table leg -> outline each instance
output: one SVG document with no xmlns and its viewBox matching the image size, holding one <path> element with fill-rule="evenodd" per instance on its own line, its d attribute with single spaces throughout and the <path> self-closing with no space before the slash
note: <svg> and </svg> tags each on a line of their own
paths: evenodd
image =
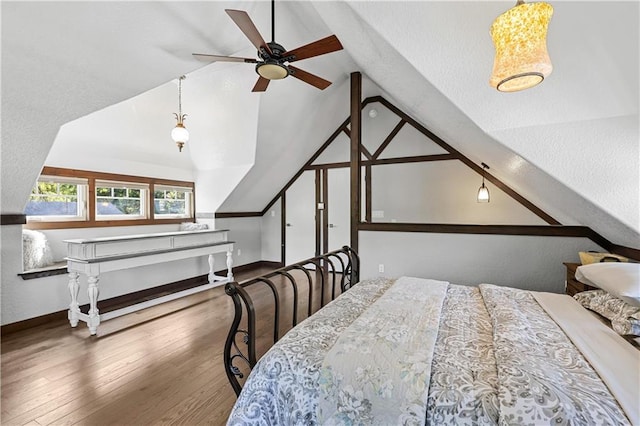
<svg viewBox="0 0 640 426">
<path fill-rule="evenodd" d="M 78 315 L 80 311 L 78 302 L 79 282 L 78 283 L 79 274 L 76 272 L 70 272 L 69 275 L 68 287 L 70 294 L 71 298 L 71 302 L 69 306 L 68 317 L 71 327 L 77 327 L 79 320 L 79 315 Z"/>
<path fill-rule="evenodd" d="M 99 280 L 98 276 L 88 276 L 88 296 L 90 304 L 90 308 L 88 312 L 88 322 L 87 322 L 91 335 L 95 335 L 97 332 L 97 328 L 100 323 L 99 311 L 97 307 L 97 302 L 99 294 L 98 282 Z"/>
<path fill-rule="evenodd" d="M 229 249 L 227 252 L 227 258 L 226 262 L 227 266 L 227 278 L 229 282 L 232 282 L 234 279 L 232 271 L 233 262 L 231 249 L 230 251 Z"/>
<path fill-rule="evenodd" d="M 208 258 L 209 268 L 208 280 L 210 284 L 214 283 L 216 277 L 214 271 L 214 266 L 215 262 L 213 254 L 209 254 Z"/>
</svg>

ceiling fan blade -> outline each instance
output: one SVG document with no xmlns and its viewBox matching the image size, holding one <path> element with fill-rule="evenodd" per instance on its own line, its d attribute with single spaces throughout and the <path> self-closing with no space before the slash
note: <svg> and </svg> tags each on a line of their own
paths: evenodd
<svg viewBox="0 0 640 426">
<path fill-rule="evenodd" d="M 248 15 L 245 11 L 229 9 L 225 9 L 226 12 L 257 49 L 263 48 L 270 54 L 273 54 L 261 35 Z"/>
<path fill-rule="evenodd" d="M 290 65 L 289 64 L 288 68 L 293 71 L 292 76 L 301 80 L 322 90 L 326 89 L 332 83 L 319 77 L 315 75 Z"/>
<path fill-rule="evenodd" d="M 297 48 L 293 50 L 285 52 L 282 56 L 284 57 L 292 55 L 296 57 L 289 62 L 310 58 L 343 49 L 343 47 L 338 39 L 334 34 L 325 38 Z"/>
<path fill-rule="evenodd" d="M 269 84 L 270 80 L 260 76 L 253 88 L 251 92 L 265 92 Z"/>
<path fill-rule="evenodd" d="M 193 53 L 192 55 L 197 59 L 204 62 L 219 62 L 217 61 L 226 62 L 234 62 L 255 63 L 259 62 L 255 59 L 249 58 L 236 57 L 215 55 Z"/>
</svg>

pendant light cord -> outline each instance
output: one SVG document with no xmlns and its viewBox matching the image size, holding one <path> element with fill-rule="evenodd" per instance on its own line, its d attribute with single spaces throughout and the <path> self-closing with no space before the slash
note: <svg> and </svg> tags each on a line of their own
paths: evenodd
<svg viewBox="0 0 640 426">
<path fill-rule="evenodd" d="M 272 24 L 272 43 L 275 43 L 275 0 L 272 0 L 271 4 Z"/>
<path fill-rule="evenodd" d="M 179 111 L 178 115 L 181 117 L 182 117 L 181 106 L 181 94 L 182 88 L 181 90 L 182 84 L 182 79 L 183 81 L 186 77 L 183 75 L 179 77 Z"/>
<path fill-rule="evenodd" d="M 485 178 L 485 174 L 486 170 L 490 168 L 488 165 L 483 162 L 481 164 L 483 168 L 482 171 L 482 185 L 484 188 Z"/>
</svg>

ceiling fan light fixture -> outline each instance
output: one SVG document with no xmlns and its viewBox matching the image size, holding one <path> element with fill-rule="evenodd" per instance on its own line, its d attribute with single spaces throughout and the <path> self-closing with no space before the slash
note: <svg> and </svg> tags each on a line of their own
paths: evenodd
<svg viewBox="0 0 640 426">
<path fill-rule="evenodd" d="M 524 4 L 523 0 L 518 0 L 516 5 L 496 18 L 491 27 L 490 33 L 494 43 L 496 52 L 492 74 L 490 80 L 490 85 L 502 92 L 513 92 L 523 90 L 534 86 L 542 82 L 552 71 L 552 65 L 547 51 L 546 38 L 548 25 L 553 13 L 553 8 L 550 4 L 542 2 Z"/>
<path fill-rule="evenodd" d="M 265 63 L 256 65 L 256 72 L 261 76 L 269 80 L 276 80 L 283 79 L 289 75 L 289 71 L 284 65 L 277 63 Z"/>
<path fill-rule="evenodd" d="M 281 45 L 275 41 L 275 0 L 271 0 L 271 19 L 272 41 L 267 43 L 262 36 L 246 11 L 231 9 L 225 9 L 226 12 L 257 50 L 258 59 L 193 53 L 194 57 L 200 60 L 210 62 L 220 61 L 249 63 L 256 64 L 255 70 L 259 77 L 251 92 L 265 92 L 271 80 L 280 80 L 290 76 L 324 91 L 332 82 L 289 64 L 297 61 L 322 55 L 344 49 L 337 36 L 333 35 L 315 41 L 291 50 L 287 50 Z"/>
</svg>

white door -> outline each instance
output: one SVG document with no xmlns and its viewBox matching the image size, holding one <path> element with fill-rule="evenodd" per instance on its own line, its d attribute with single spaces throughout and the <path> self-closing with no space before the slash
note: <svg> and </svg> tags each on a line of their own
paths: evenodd
<svg viewBox="0 0 640 426">
<path fill-rule="evenodd" d="M 286 227 L 285 231 L 286 235 L 285 260 L 287 265 L 315 256 L 315 171 L 304 171 L 301 176 L 296 180 L 286 192 Z"/>
<path fill-rule="evenodd" d="M 328 194 L 328 251 L 332 251 L 340 248 L 346 245 L 350 245 L 350 168 L 335 168 L 328 170 L 327 180 Z"/>
</svg>

